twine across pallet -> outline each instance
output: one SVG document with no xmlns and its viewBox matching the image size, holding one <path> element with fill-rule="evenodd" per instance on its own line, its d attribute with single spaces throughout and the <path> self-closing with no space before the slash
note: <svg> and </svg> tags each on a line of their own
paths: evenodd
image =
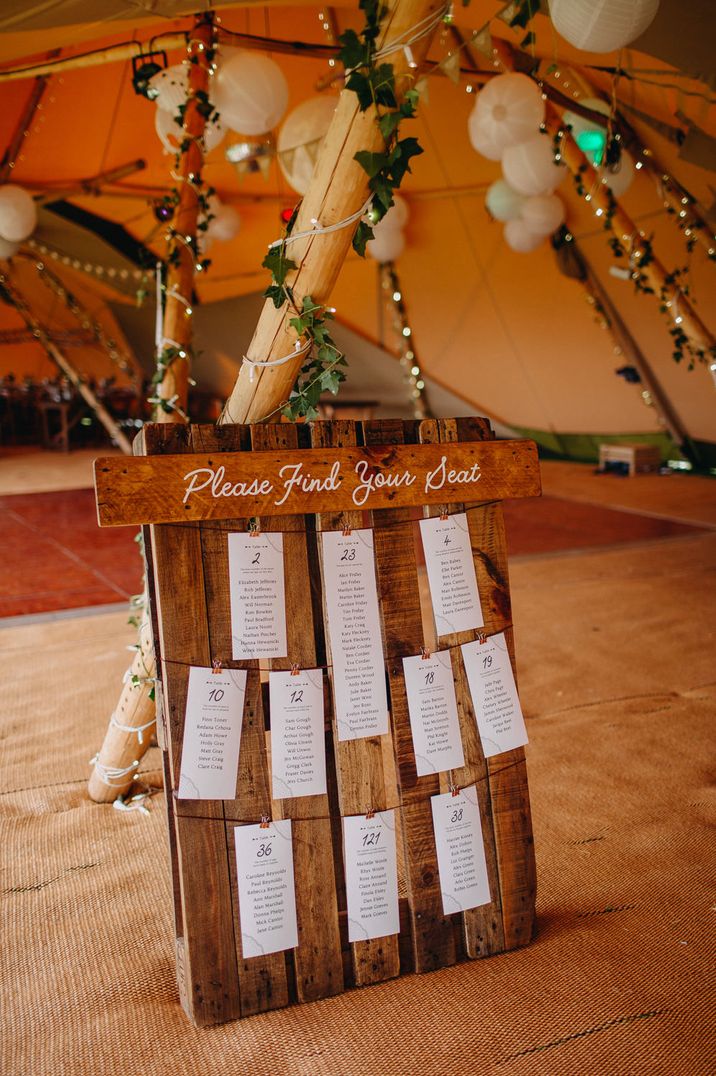
<svg viewBox="0 0 716 1076">
<path fill-rule="evenodd" d="M 409 972 L 424 972 L 528 944 L 534 927 L 535 870 L 524 748 L 484 759 L 459 644 L 504 631 L 513 664 L 511 611 L 501 498 L 540 494 L 536 450 L 531 442 L 496 442 L 486 419 L 449 420 L 347 422 L 245 426 L 146 426 L 134 460 L 97 460 L 96 481 L 100 521 L 109 525 L 144 523 L 162 701 L 158 725 L 164 761 L 174 893 L 178 980 L 183 1007 L 196 1025 L 210 1024 L 332 995 Z M 333 669 L 325 618 L 320 531 L 372 526 L 391 718 L 389 735 L 339 741 L 333 711 Z M 189 666 L 213 666 L 248 670 L 235 798 L 221 801 L 179 799 L 178 790 Z M 242 952 L 234 841 L 235 826 L 263 819 L 292 819 L 298 948 L 246 959 Z M 269 761 L 270 717 L 262 684 L 267 671 L 294 668 L 327 668 L 326 731 L 328 794 L 272 800 Z M 246 529 L 259 516 L 261 531 L 282 530 L 286 573 L 287 659 L 232 661 L 227 534 Z M 349 943 L 342 850 L 341 817 L 396 807 L 403 888 L 398 935 Z M 425 600 L 416 518 L 466 510 L 485 624 L 480 630 L 437 637 Z M 401 658 L 427 648 L 450 649 L 465 765 L 447 773 L 417 776 Z M 432 795 L 473 785 L 477 788 L 492 903 L 464 912 L 444 915 L 430 807 Z M 281 469 L 307 461 L 323 476 L 340 461 L 338 488 L 308 490 L 286 499 L 274 480 Z M 188 473 L 220 468 L 224 479 L 235 484 L 259 478 L 251 493 L 220 497 L 210 483 L 185 500 Z M 386 476 L 362 504 L 354 499 L 356 464 L 367 461 L 359 475 Z M 424 477 L 444 461 L 446 485 L 426 493 Z M 391 488 L 387 476 L 407 469 L 417 480 Z M 464 480 L 447 483 L 448 471 Z M 257 493 L 262 480 L 274 487 Z"/>
</svg>

